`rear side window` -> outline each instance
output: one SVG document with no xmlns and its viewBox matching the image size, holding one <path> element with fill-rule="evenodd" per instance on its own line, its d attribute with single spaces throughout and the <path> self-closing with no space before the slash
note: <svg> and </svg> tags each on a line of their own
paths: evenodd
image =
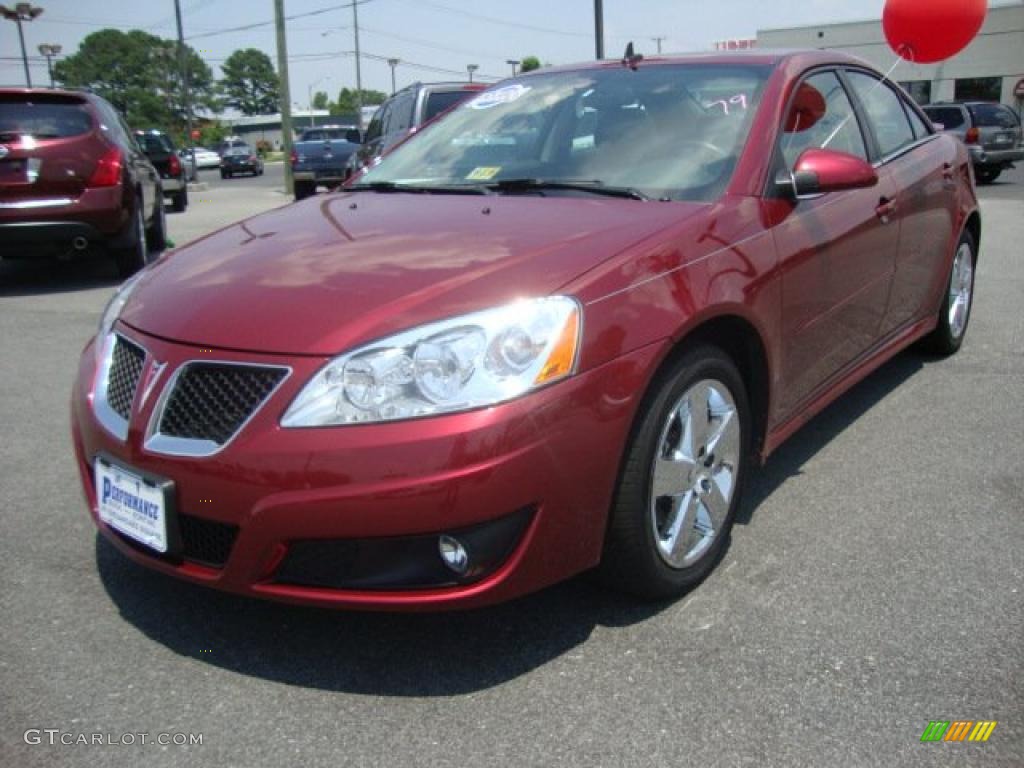
<svg viewBox="0 0 1024 768">
<path fill-rule="evenodd" d="M 932 132 L 925 124 L 917 112 L 908 106 L 906 110 L 907 115 L 911 123 L 915 137 L 919 139 L 931 134 Z"/>
<path fill-rule="evenodd" d="M 849 77 L 854 89 L 866 112 L 876 138 L 882 157 L 886 156 L 913 142 L 915 138 L 900 98 L 895 91 L 874 77 L 858 72 L 848 72 Z"/>
<path fill-rule="evenodd" d="M 867 160 L 865 145 L 850 101 L 840 81 L 834 72 L 821 72 L 808 78 L 796 88 L 782 136 L 782 150 L 787 169 L 792 169 L 801 153 L 807 149 L 822 148 L 838 150 Z"/>
<path fill-rule="evenodd" d="M 1014 114 L 1005 106 L 998 104 L 977 104 L 968 106 L 975 124 L 980 127 L 1014 128 L 1018 126 L 1018 122 Z"/>
<path fill-rule="evenodd" d="M 458 91 L 450 91 L 446 92 L 432 92 L 427 96 L 424 118 L 424 122 L 428 121 L 464 100 L 473 93 L 472 92 Z"/>
<path fill-rule="evenodd" d="M 934 123 L 941 124 L 944 129 L 955 129 L 963 126 L 965 121 L 963 111 L 957 107 L 928 107 L 926 112 L 930 120 Z"/>
<path fill-rule="evenodd" d="M 51 99 L 30 100 L 21 95 L 14 98 L 0 98 L 0 140 L 10 141 L 19 136 L 30 136 L 36 139 L 52 139 L 78 136 L 91 132 L 93 125 L 93 120 L 85 104 L 77 101 L 58 101 Z"/>
</svg>

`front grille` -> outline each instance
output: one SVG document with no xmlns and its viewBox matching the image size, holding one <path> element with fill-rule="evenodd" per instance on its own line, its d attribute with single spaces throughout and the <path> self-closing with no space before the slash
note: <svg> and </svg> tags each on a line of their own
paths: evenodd
<svg viewBox="0 0 1024 768">
<path fill-rule="evenodd" d="M 108 377 L 106 398 L 110 408 L 125 420 L 129 421 L 133 401 L 145 358 L 144 350 L 120 336 L 116 336 Z"/>
<path fill-rule="evenodd" d="M 182 555 L 183 559 L 218 568 L 223 567 L 230 555 L 239 527 L 201 518 L 180 514 L 179 518 L 182 541 Z"/>
<path fill-rule="evenodd" d="M 165 405 L 157 430 L 161 435 L 183 439 L 211 441 L 219 445 L 226 443 L 251 416 L 287 374 L 287 369 L 213 363 L 191 363 L 181 372 Z"/>
</svg>

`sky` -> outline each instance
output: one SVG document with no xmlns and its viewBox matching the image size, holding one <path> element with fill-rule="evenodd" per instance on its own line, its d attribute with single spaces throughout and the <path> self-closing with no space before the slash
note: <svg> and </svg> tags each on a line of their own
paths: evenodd
<svg viewBox="0 0 1024 768">
<path fill-rule="evenodd" d="M 535 54 L 543 63 L 562 64 L 594 58 L 594 4 L 592 0 L 361 0 L 358 7 L 363 87 L 391 92 L 391 71 L 385 59 L 397 57 L 396 87 L 415 82 L 465 78 L 467 64 L 478 64 L 477 79 L 497 79 L 512 74 L 508 60 Z M 758 29 L 880 18 L 884 0 L 604 0 L 606 56 L 618 56 L 630 40 L 639 52 L 654 53 L 660 36 L 664 52 L 706 50 L 717 40 L 755 37 Z M 285 0 L 285 15 L 299 17 L 287 22 L 291 97 L 295 106 L 307 107 L 310 91 L 327 90 L 333 97 L 340 88 L 356 85 L 352 0 Z M 136 0 L 126 6 L 109 0 L 34 0 L 45 12 L 24 28 L 34 84 L 46 83 L 46 66 L 36 50 L 40 43 L 61 44 L 64 56 L 75 51 L 85 36 L 104 27 L 139 28 L 163 37 L 175 37 L 174 0 Z M 273 23 L 233 32 L 226 29 L 273 21 L 273 0 L 181 0 L 186 39 L 219 75 L 218 65 L 237 48 L 255 47 L 277 60 Z M 15 23 L 0 21 L 0 85 L 25 84 Z"/>
</svg>

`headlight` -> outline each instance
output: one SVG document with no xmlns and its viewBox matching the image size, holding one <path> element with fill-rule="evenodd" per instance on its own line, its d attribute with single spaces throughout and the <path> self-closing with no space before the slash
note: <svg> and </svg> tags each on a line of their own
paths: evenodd
<svg viewBox="0 0 1024 768">
<path fill-rule="evenodd" d="M 283 427 L 307 427 L 389 421 L 470 410 L 510 400 L 570 375 L 575 371 L 581 330 L 581 308 L 574 299 L 562 296 L 528 300 L 423 326 L 363 347 L 333 359 L 314 376 L 292 403 L 282 419 Z"/>
<path fill-rule="evenodd" d="M 142 271 L 127 280 L 117 289 L 105 308 L 100 321 L 95 347 L 97 355 L 101 355 L 106 337 L 110 334 L 128 299 L 143 275 Z"/>
</svg>

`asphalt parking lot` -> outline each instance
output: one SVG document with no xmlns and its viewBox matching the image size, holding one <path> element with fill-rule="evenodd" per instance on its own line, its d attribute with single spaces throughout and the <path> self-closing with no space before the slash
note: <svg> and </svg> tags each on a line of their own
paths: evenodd
<svg viewBox="0 0 1024 768">
<path fill-rule="evenodd" d="M 468 613 L 418 616 L 327 612 L 238 599 L 170 580 L 132 564 L 98 537 L 84 507 L 68 435 L 68 397 L 80 353 L 117 281 L 107 263 L 0 263 L 0 326 L 2 379 L 0 465 L 0 765 L 7 766 L 391 766 L 784 766 L 1024 766 L 1024 248 L 1024 172 L 1017 170 L 981 192 L 984 223 L 973 319 L 961 354 L 944 361 L 909 351 L 888 364 L 799 432 L 757 473 L 724 560 L 704 584 L 679 602 L 641 606 L 578 579 L 504 606 Z M 287 203 L 267 174 L 259 180 L 217 181 L 194 195 L 188 213 L 168 216 L 171 237 L 180 243 L 249 213 Z M 29 728 L 123 740 L 124 734 L 202 734 L 202 745 L 73 745 L 25 743 Z M 986 744 L 919 742 L 930 720 L 995 720 L 999 723 Z"/>
</svg>

